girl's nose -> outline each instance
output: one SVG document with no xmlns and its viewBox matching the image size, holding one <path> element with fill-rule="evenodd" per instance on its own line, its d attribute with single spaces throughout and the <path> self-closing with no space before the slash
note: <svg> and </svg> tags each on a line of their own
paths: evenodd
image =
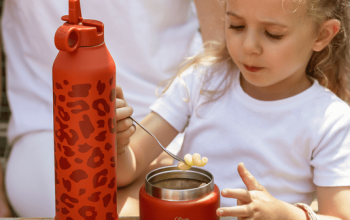
<svg viewBox="0 0 350 220">
<path fill-rule="evenodd" d="M 262 53 L 262 48 L 259 41 L 259 36 L 255 33 L 251 31 L 250 32 L 248 31 L 245 35 L 243 43 L 243 50 L 246 54 L 250 55 L 254 55 L 254 54 L 258 55 Z"/>
</svg>

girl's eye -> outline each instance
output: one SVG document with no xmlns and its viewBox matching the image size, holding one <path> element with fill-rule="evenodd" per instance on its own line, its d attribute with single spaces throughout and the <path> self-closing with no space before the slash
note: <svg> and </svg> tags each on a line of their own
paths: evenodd
<svg viewBox="0 0 350 220">
<path fill-rule="evenodd" d="M 270 33 L 267 31 L 265 31 L 266 35 L 271 38 L 274 39 L 279 40 L 284 36 L 282 35 L 274 35 Z M 245 28 L 245 26 L 237 26 L 231 25 L 230 24 L 229 29 L 233 29 L 237 31 L 239 31 Z"/>
<path fill-rule="evenodd" d="M 265 31 L 266 35 L 271 38 L 274 39 L 279 40 L 284 36 L 282 35 L 275 35 L 271 34 L 267 31 Z"/>
<path fill-rule="evenodd" d="M 229 29 L 239 30 L 241 30 L 246 26 L 238 26 L 231 25 L 230 24 Z"/>
</svg>

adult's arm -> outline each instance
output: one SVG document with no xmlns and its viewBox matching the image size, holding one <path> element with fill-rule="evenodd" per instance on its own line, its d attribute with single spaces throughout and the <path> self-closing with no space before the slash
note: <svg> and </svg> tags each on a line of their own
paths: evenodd
<svg viewBox="0 0 350 220">
<path fill-rule="evenodd" d="M 225 36 L 225 5 L 223 0 L 194 0 L 197 10 L 198 17 L 200 24 L 200 26 L 203 42 L 214 41 L 224 42 Z"/>
</svg>

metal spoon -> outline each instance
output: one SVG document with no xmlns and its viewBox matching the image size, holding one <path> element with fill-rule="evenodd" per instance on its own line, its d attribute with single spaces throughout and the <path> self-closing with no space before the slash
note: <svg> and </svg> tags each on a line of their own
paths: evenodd
<svg viewBox="0 0 350 220">
<path fill-rule="evenodd" d="M 149 131 L 143 126 L 130 116 L 131 119 L 144 130 L 156 140 L 161 148 L 169 155 L 175 159 L 179 161 L 181 161 L 186 164 L 186 162 L 184 160 L 173 154 L 165 148 L 162 145 L 158 139 Z"/>
</svg>

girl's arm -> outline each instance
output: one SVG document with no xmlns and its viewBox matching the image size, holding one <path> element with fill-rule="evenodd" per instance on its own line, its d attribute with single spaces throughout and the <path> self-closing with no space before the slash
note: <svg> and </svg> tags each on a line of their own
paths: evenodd
<svg viewBox="0 0 350 220">
<path fill-rule="evenodd" d="M 349 205 L 350 193 L 350 187 L 348 186 L 346 187 L 317 187 L 317 192 L 319 220 L 335 219 L 350 220 L 350 209 Z M 333 216 L 339 218 L 330 218 L 327 216 Z"/>
<path fill-rule="evenodd" d="M 154 138 L 147 133 L 141 128 L 137 125 L 135 134 L 130 138 L 130 144 L 126 147 L 125 152 L 117 157 L 117 162 L 118 164 L 117 169 L 118 183 L 118 187 L 127 185 L 134 181 L 151 163 L 155 159 L 160 155 L 163 151 Z M 175 138 L 178 133 L 178 131 L 174 128 L 161 117 L 157 114 L 152 112 L 143 119 L 140 123 L 148 130 L 154 135 L 155 135 L 164 147 L 169 145 L 171 141 Z"/>
<path fill-rule="evenodd" d="M 131 119 L 128 117 L 132 115 L 132 109 L 125 101 L 121 88 L 118 85 L 116 89 L 117 103 L 116 102 L 117 110 L 117 172 L 118 182 L 117 180 L 118 187 L 126 186 L 135 180 L 151 163 L 155 159 L 162 153 L 162 150 L 154 138 L 147 133 L 141 128 L 137 126 L 136 131 Z M 152 112 L 143 119 L 140 123 L 147 129 L 156 136 L 165 148 L 175 137 L 179 132 L 157 114 Z"/>
</svg>

